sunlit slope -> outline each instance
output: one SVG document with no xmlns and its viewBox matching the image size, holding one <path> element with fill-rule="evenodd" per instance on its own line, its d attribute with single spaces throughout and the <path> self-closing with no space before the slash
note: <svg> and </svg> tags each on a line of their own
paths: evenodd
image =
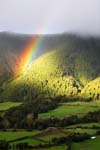
<svg viewBox="0 0 100 150">
<path fill-rule="evenodd" d="M 88 49 L 90 50 L 84 49 L 78 49 L 74 50 L 70 49 L 63 49 L 61 50 L 55 50 L 43 55 L 36 60 L 26 71 L 22 73 L 22 75 L 13 81 L 8 84 L 5 88 L 0 97 L 0 99 L 21 100 L 21 101 L 26 100 L 30 100 L 34 98 L 35 97 L 46 97 L 65 96 L 71 98 L 77 98 L 78 96 L 84 98 L 94 99 L 94 96 L 95 92 L 99 94 L 95 99 L 99 99 L 100 98 L 100 86 L 99 88 L 100 82 L 100 78 L 96 79 L 100 74 L 100 51 L 98 50 Z M 91 93 L 90 95 L 86 94 L 90 92 Z"/>
<path fill-rule="evenodd" d="M 36 77 L 37 75 L 37 78 L 46 78 L 50 77 L 51 78 L 58 77 L 65 78 L 71 76 L 75 78 L 75 79 L 80 81 L 83 85 L 89 81 L 96 78 L 98 75 L 99 77 L 100 63 L 100 59 L 99 61 L 100 56 L 98 56 L 100 54 L 99 50 L 98 53 L 97 57 L 96 55 L 95 57 L 95 50 L 94 52 L 91 50 L 88 51 L 83 49 L 83 50 L 76 49 L 76 50 L 65 49 L 63 50 L 58 50 L 60 51 L 55 50 L 46 54 L 41 56 L 41 57 L 34 62 L 29 71 L 27 74 L 27 76 L 34 76 L 34 72 Z"/>
<path fill-rule="evenodd" d="M 96 99 L 100 100 L 100 77 L 98 78 L 94 79 L 96 80 L 91 81 L 83 88 L 81 94 L 82 92 L 82 96 L 90 99 L 90 100 L 93 99 L 98 100 Z"/>
</svg>

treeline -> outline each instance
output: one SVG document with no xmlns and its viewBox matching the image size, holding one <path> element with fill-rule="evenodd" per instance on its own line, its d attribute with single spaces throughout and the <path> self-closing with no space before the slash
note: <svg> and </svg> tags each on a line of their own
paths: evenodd
<svg viewBox="0 0 100 150">
<path fill-rule="evenodd" d="M 70 132 L 65 135 L 67 136 L 62 136 L 57 138 L 57 137 L 52 138 L 52 140 L 46 143 L 42 143 L 37 145 L 32 146 L 26 142 L 21 142 L 17 144 L 15 142 L 15 144 L 8 142 L 5 140 L 1 140 L 0 143 L 0 149 L 7 150 L 13 149 L 16 150 L 29 150 L 29 149 L 31 150 L 35 148 L 42 148 L 46 149 L 44 148 L 49 148 L 53 146 L 58 146 L 64 144 L 66 145 L 67 150 L 71 150 L 73 142 L 77 143 L 80 142 L 91 139 L 92 135 L 85 133 L 80 133 Z M 100 135 L 100 131 L 98 131 L 97 132 L 95 136 L 98 135 Z M 99 132 L 99 134 L 97 133 Z"/>
<path fill-rule="evenodd" d="M 8 141 L 4 140 L 0 140 L 0 150 L 30 150 L 28 149 L 32 150 L 32 146 L 28 146 L 30 145 L 26 142 L 22 143 L 14 144 L 11 145 Z"/>
<path fill-rule="evenodd" d="M 86 133 L 71 133 L 67 134 L 67 135 L 63 137 L 63 136 L 58 138 L 54 138 L 50 141 L 49 142 L 44 144 L 45 143 L 41 144 L 43 143 L 33 146 L 29 145 L 27 142 L 21 142 L 17 144 L 18 143 L 12 144 L 14 143 L 10 144 L 12 143 L 5 141 L 7 140 L 1 140 L 0 143 L 0 149 L 3 150 L 12 150 L 10 149 L 19 150 L 30 150 L 28 149 L 32 150 L 34 148 L 50 148 L 52 146 L 56 146 L 60 145 L 65 144 L 67 148 L 71 148 L 73 142 L 79 142 L 87 140 L 91 138 L 91 135 L 90 135 Z"/>
<path fill-rule="evenodd" d="M 90 112 L 86 114 L 82 117 L 78 117 L 77 115 L 71 115 L 67 117 L 61 118 L 62 119 L 55 117 L 52 116 L 46 119 L 39 119 L 35 121 L 34 126 L 35 129 L 44 129 L 50 127 L 66 127 L 72 125 L 74 125 L 80 123 L 89 123 L 96 122 L 100 122 L 100 109 L 99 111 L 91 112 Z"/>
<path fill-rule="evenodd" d="M 37 99 L 32 100 L 34 101 L 27 102 L 19 106 L 11 108 L 5 112 L 6 113 L 2 116 L 0 116 L 0 129 L 15 128 L 29 128 L 29 129 L 33 128 L 33 123 L 34 123 L 37 118 L 38 120 L 38 114 L 41 113 L 47 112 L 52 109 L 56 108 L 58 106 L 58 102 L 56 100 L 50 99 L 41 99 L 43 100 Z"/>
<path fill-rule="evenodd" d="M 5 113 L 5 115 L 0 117 L 0 129 L 6 129 L 11 128 L 16 129 L 21 128 L 29 130 L 35 129 L 39 129 L 40 130 L 45 129 L 49 127 L 65 127 L 76 124 L 81 123 L 85 123 L 100 122 L 100 110 L 94 112 L 90 112 L 81 117 L 74 115 L 66 116 L 62 118 L 51 116 L 45 119 L 38 118 L 38 114 L 41 112 L 44 112 L 54 108 L 55 107 L 59 104 L 54 102 L 54 105 L 52 100 L 52 103 L 53 105 L 50 103 L 46 101 L 46 103 L 45 101 L 42 109 L 42 105 L 38 105 L 38 107 L 35 103 L 33 104 L 31 103 L 27 105 L 17 106 L 19 107 L 12 108 Z"/>
</svg>

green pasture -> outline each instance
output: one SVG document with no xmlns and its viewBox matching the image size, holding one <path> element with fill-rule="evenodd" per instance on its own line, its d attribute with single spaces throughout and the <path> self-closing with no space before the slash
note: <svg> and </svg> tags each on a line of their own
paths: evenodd
<svg viewBox="0 0 100 150">
<path fill-rule="evenodd" d="M 9 109 L 9 108 L 21 105 L 23 103 L 17 102 L 2 102 L 4 103 L 0 103 L 0 111 L 4 111 Z"/>
<path fill-rule="evenodd" d="M 78 143 L 74 143 L 72 146 L 72 150 L 100 150 L 100 136 L 98 137 L 95 138 L 97 139 L 93 139 L 87 140 L 83 142 Z"/>
<path fill-rule="evenodd" d="M 51 116 L 60 117 L 60 118 L 70 115 L 74 115 L 72 114 L 77 115 L 83 115 L 91 111 L 91 112 L 95 111 L 100 110 L 100 102 L 72 102 L 68 103 L 64 103 L 57 107 L 57 108 L 46 113 L 42 113 L 38 116 L 41 118 L 47 118 Z"/>
</svg>

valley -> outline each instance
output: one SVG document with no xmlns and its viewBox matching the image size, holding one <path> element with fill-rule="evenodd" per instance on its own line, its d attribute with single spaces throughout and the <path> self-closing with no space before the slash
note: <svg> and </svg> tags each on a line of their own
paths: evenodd
<svg viewBox="0 0 100 150">
<path fill-rule="evenodd" d="M 44 35 L 24 35 L 8 33 L 0 33 L 0 149 L 11 150 L 57 150 L 84 150 L 88 148 L 88 150 L 99 150 L 98 147 L 100 147 L 99 141 L 100 139 L 100 37 L 82 37 L 78 35 L 70 34 L 62 33 L 64 34 Z M 40 40 L 42 39 L 38 48 L 33 53 L 34 47 L 38 47 L 36 43 Z"/>
</svg>

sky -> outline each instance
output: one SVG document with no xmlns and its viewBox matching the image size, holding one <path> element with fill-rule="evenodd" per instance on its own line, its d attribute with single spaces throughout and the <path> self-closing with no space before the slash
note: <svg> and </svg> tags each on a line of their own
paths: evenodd
<svg viewBox="0 0 100 150">
<path fill-rule="evenodd" d="M 20 33 L 26 33 L 33 34 L 40 33 L 44 34 L 48 33 L 52 34 L 52 33 L 73 32 L 78 32 L 82 34 L 100 35 L 100 0 L 0 0 L 0 31 L 10 31 Z"/>
</svg>

